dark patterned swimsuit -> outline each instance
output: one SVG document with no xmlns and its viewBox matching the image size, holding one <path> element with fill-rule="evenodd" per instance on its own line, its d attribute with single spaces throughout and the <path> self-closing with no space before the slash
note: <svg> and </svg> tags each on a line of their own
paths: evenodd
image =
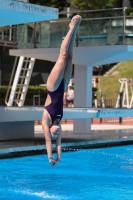
<svg viewBox="0 0 133 200">
<path fill-rule="evenodd" d="M 51 99 L 51 103 L 48 105 L 43 107 L 48 111 L 48 112 L 51 117 L 52 121 L 52 124 L 56 119 L 60 119 L 61 120 L 63 116 L 63 104 L 64 88 L 64 80 L 62 80 L 59 86 L 56 90 L 52 92 L 48 91 L 48 93 Z"/>
</svg>

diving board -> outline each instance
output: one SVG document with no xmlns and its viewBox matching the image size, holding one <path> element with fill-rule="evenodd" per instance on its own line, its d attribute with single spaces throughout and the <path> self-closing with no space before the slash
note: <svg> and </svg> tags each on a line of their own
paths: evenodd
<svg viewBox="0 0 133 200">
<path fill-rule="evenodd" d="M 133 109 L 107 109 L 85 108 L 64 108 L 63 120 L 64 119 L 75 119 L 73 120 L 80 119 L 84 119 L 101 118 L 124 117 L 133 117 Z M 43 107 L 0 107 L 0 114 L 1 112 L 0 118 L 0 122 L 25 122 L 30 121 L 41 120 L 42 119 L 42 115 L 44 110 Z"/>
</svg>

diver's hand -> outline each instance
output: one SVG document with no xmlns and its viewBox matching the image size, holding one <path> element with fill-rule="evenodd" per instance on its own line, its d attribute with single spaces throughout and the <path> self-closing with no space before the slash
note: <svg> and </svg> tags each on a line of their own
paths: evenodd
<svg viewBox="0 0 133 200">
<path fill-rule="evenodd" d="M 53 157 L 50 157 L 49 160 L 50 165 L 53 166 L 57 164 L 56 160 L 53 159 Z"/>
<path fill-rule="evenodd" d="M 55 162 L 56 160 L 56 164 L 58 164 L 60 162 L 60 158 L 56 158 Z"/>
</svg>

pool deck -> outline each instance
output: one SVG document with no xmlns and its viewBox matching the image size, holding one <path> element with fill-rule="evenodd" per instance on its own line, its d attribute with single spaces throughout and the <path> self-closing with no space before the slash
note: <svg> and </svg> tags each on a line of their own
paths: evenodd
<svg viewBox="0 0 133 200">
<path fill-rule="evenodd" d="M 129 144 L 133 144 L 133 124 L 129 125 L 121 125 L 99 124 L 92 124 L 91 127 L 92 130 L 91 133 L 85 134 L 83 133 L 79 134 L 73 133 L 73 124 L 62 124 L 62 150 L 64 151 L 73 150 L 81 148 L 92 148 L 105 147 L 121 145 Z M 4 158 L 17 156 L 21 156 L 37 154 L 46 153 L 45 142 L 43 133 L 41 125 L 35 125 L 34 132 L 34 139 L 26 139 L 7 141 L 0 141 L 0 158 Z M 53 152 L 55 149 L 55 145 L 53 141 Z"/>
</svg>

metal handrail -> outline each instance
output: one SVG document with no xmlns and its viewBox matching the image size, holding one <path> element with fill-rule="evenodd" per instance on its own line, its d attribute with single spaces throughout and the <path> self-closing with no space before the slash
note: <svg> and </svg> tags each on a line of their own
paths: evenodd
<svg viewBox="0 0 133 200">
<path fill-rule="evenodd" d="M 126 16 L 126 11 L 127 7 L 122 7 L 124 8 L 116 8 L 108 9 L 92 10 L 77 11 L 67 12 L 62 12 L 58 14 L 64 15 L 62 14 L 73 13 L 92 13 L 107 12 L 107 15 L 102 17 L 101 14 L 98 18 L 98 16 L 87 16 L 83 17 L 82 21 L 87 21 L 92 23 L 92 27 L 93 26 L 93 22 L 103 20 L 120 20 L 123 22 L 120 25 L 122 29 L 120 30 L 122 35 L 121 43 L 124 44 L 125 42 L 125 37 L 126 23 L 126 19 L 128 19 L 133 18 L 132 16 Z M 54 24 L 56 25 L 57 22 L 57 25 L 63 23 L 69 23 L 71 19 L 64 17 L 66 18 L 60 18 L 57 20 L 52 20 L 40 22 L 37 22 L 37 24 L 40 23 L 40 24 L 43 23 L 51 25 Z M 35 26 L 32 35 L 30 45 L 31 46 L 32 44 L 33 48 L 36 48 L 36 25 Z M 111 12 L 111 10 L 113 14 L 116 11 L 121 11 L 116 13 L 119 16 L 112 16 L 108 17 L 108 12 Z M 82 22 L 81 25 L 82 27 Z M 32 38 L 33 36 L 33 40 Z M 83 25 L 84 27 L 84 24 Z"/>
<path fill-rule="evenodd" d="M 6 94 L 5 101 L 6 106 L 8 103 L 8 99 L 10 91 L 10 89 L 14 76 L 16 70 L 17 60 L 18 62 L 18 58 L 16 55 L 15 59 L 12 72 L 11 75 L 8 87 Z"/>
<path fill-rule="evenodd" d="M 84 21 L 90 21 L 93 20 L 91 21 L 96 20 L 111 19 L 115 19 L 118 18 L 119 19 L 123 19 L 123 16 L 116 16 L 114 17 L 108 17 L 94 18 L 86 18 L 81 20 Z M 50 21 L 50 23 L 59 23 L 72 21 L 70 19 L 66 20 L 67 19 L 63 20 L 58 20 Z"/>
<path fill-rule="evenodd" d="M 114 11 L 127 9 L 127 7 L 123 7 L 121 8 L 117 8 L 105 9 L 91 10 L 83 10 L 85 11 L 78 10 L 66 12 L 60 12 L 59 15 L 69 14 L 80 13 L 88 13 L 97 12 L 110 11 Z"/>
<path fill-rule="evenodd" d="M 125 35 L 124 37 L 125 29 L 125 23 L 126 25 L 125 19 L 126 21 L 125 16 L 125 8 L 123 11 L 123 45 L 124 43 Z"/>
</svg>

